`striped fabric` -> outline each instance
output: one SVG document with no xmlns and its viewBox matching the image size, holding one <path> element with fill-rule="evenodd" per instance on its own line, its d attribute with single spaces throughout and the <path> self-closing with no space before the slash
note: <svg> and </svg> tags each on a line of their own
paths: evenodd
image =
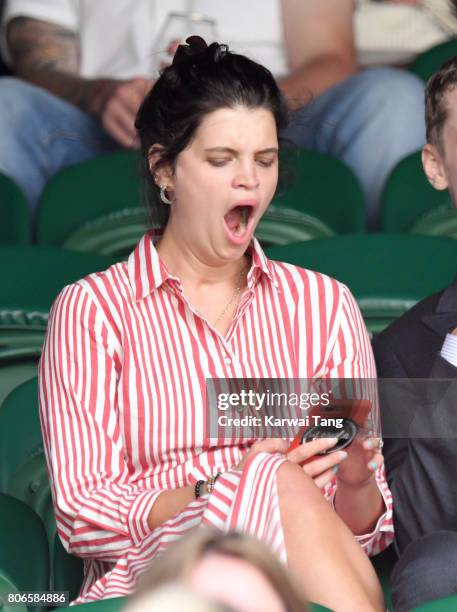
<svg viewBox="0 0 457 612">
<path fill-rule="evenodd" d="M 146 234 L 128 260 L 64 288 L 54 303 L 40 365 L 40 413 L 58 530 L 66 550 L 85 560 L 85 579 L 78 603 L 131 592 L 139 572 L 171 541 L 199 524 L 213 524 L 222 529 L 239 528 L 259 535 L 285 560 L 274 475 L 283 459 L 279 456 L 261 454 L 243 474 L 233 469 L 246 451 L 250 442 L 214 447 L 206 436 L 205 385 L 206 378 L 375 378 L 375 368 L 370 344 L 358 307 L 347 288 L 331 278 L 292 265 L 268 260 L 255 239 L 250 249 L 252 261 L 246 288 L 225 339 L 187 303 L 179 279 L 172 277 L 154 247 L 151 234 Z M 166 489 L 189 485 L 222 471 L 212 496 L 199 499 L 151 533 L 146 519 L 157 497 Z M 369 554 L 376 554 L 392 541 L 393 534 L 391 498 L 382 469 L 376 475 L 387 509 L 372 533 L 357 537 Z M 335 483 L 325 491 L 330 503 L 335 492 Z"/>
</svg>

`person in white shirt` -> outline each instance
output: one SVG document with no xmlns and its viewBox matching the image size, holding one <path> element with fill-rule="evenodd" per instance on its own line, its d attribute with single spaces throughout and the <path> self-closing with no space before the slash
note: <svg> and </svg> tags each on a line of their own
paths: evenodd
<svg viewBox="0 0 457 612">
<path fill-rule="evenodd" d="M 350 166 L 361 182 L 366 197 L 369 222 L 372 227 L 377 225 L 380 197 L 385 181 L 395 163 L 424 144 L 422 83 L 406 71 L 382 68 L 357 72 L 353 30 L 354 0 L 274 0 L 245 2 L 237 0 L 227 3 L 220 0 L 173 0 L 167 3 L 156 0 L 44 0 L 8 0 L 5 9 L 2 34 L 3 54 L 18 78 L 4 78 L 0 85 L 1 122 L 0 171 L 12 177 L 24 191 L 34 210 L 47 180 L 62 167 L 118 148 L 137 146 L 133 123 L 140 102 L 153 82 L 156 56 L 166 48 L 157 48 L 157 39 L 170 12 L 197 11 L 212 18 L 219 41 L 267 66 L 277 78 L 294 114 L 291 126 L 285 135 L 300 146 L 334 155 Z"/>
<path fill-rule="evenodd" d="M 395 611 L 402 612 L 413 609 L 425 602 L 457 593 L 455 570 L 457 563 L 457 482 L 455 478 L 457 425 L 454 382 L 457 378 L 457 276 L 449 287 L 423 300 L 376 337 L 373 344 L 379 378 L 414 379 L 429 380 L 427 400 L 414 403 L 414 429 L 422 435 L 398 439 L 385 437 L 384 451 L 386 466 L 394 503 L 395 545 L 400 558 L 392 577 L 392 589 Z M 424 170 L 431 185 L 440 190 L 448 189 L 453 203 L 457 209 L 457 56 L 444 64 L 428 82 L 425 96 L 427 139 L 422 155 Z M 396 432 L 402 419 L 402 406 L 396 403 L 390 393 L 388 404 L 382 404 L 384 429 Z M 433 379 L 447 380 L 446 393 L 439 393 Z M 412 274 L 421 274 L 420 270 L 411 270 Z M 423 424 L 419 432 L 417 423 Z"/>
</svg>

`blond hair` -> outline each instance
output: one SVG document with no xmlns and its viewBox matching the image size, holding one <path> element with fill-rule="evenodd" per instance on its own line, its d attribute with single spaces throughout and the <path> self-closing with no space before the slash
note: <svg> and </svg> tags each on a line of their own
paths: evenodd
<svg viewBox="0 0 457 612">
<path fill-rule="evenodd" d="M 218 530 L 206 528 L 196 528 L 175 542 L 159 557 L 154 560 L 150 568 L 139 580 L 138 588 L 133 598 L 140 597 L 146 592 L 168 583 L 189 577 L 198 563 L 209 553 L 218 554 L 247 562 L 259 571 L 278 595 L 288 612 L 302 612 L 308 609 L 306 601 L 299 586 L 285 568 L 276 558 L 265 544 L 252 536 L 237 532 L 224 533 Z"/>
</svg>

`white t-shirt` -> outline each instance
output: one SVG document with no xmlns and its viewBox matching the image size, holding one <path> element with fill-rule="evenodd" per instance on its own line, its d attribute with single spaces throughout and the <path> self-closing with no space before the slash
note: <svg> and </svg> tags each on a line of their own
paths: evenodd
<svg viewBox="0 0 457 612">
<path fill-rule="evenodd" d="M 88 78 L 104 76 L 122 78 L 137 76 L 154 76 L 153 70 L 158 52 L 163 51 L 180 30 L 174 31 L 170 40 L 162 39 L 161 49 L 157 48 L 157 38 L 163 28 L 169 14 L 173 12 L 187 12 L 191 6 L 192 13 L 199 13 L 215 20 L 215 38 L 222 43 L 227 43 L 232 51 L 244 54 L 268 67 L 277 77 L 288 73 L 286 53 L 284 46 L 281 10 L 279 0 L 192 0 L 90 0 L 9 0 L 6 4 L 3 18 L 2 41 L 4 56 L 8 62 L 9 56 L 5 40 L 5 26 L 13 17 L 24 16 L 59 24 L 79 33 L 81 53 L 80 75 Z"/>
<path fill-rule="evenodd" d="M 372 64 L 407 64 L 419 53 L 442 42 L 450 37 L 454 20 L 451 15 L 446 15 L 442 7 L 446 4 L 445 0 L 441 2 L 428 0 L 417 7 L 387 2 L 374 2 L 370 0 L 358 0 L 358 4 L 354 19 L 354 31 L 355 45 L 357 49 L 359 65 L 364 66 Z"/>
</svg>

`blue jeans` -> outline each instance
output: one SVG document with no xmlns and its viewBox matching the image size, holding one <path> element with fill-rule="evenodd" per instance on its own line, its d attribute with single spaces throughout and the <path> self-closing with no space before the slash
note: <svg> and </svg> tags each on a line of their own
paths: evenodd
<svg viewBox="0 0 457 612">
<path fill-rule="evenodd" d="M 304 107 L 295 112 L 285 136 L 301 147 L 333 155 L 348 165 L 360 181 L 366 201 L 369 228 L 374 229 L 379 226 L 380 201 L 385 183 L 396 164 L 403 158 L 422 147 L 425 142 L 424 100 L 424 83 L 408 71 L 389 68 L 372 68 L 360 72 L 336 85 Z"/>
<path fill-rule="evenodd" d="M 405 71 L 386 68 L 365 70 L 338 84 L 292 115 L 292 123 L 284 135 L 300 146 L 331 154 L 346 163 L 361 181 L 366 200 L 370 227 L 376 227 L 378 221 L 380 198 L 384 184 L 391 170 L 402 158 L 421 147 L 425 141 L 423 97 L 423 83 L 415 76 Z M 11 77 L 0 79 L 0 171 L 10 176 L 20 186 L 30 202 L 31 209 L 35 209 L 42 190 L 49 178 L 65 166 L 116 150 L 118 146 L 103 130 L 98 122 L 70 104 L 37 87 Z"/>
<path fill-rule="evenodd" d="M 2 77 L 0 83 L 0 171 L 12 178 L 26 195 L 33 212 L 35 211 L 40 195 L 47 181 L 62 168 L 91 158 L 102 153 L 116 151 L 119 147 L 100 126 L 98 121 L 68 103 L 38 87 L 12 77 Z"/>
</svg>

